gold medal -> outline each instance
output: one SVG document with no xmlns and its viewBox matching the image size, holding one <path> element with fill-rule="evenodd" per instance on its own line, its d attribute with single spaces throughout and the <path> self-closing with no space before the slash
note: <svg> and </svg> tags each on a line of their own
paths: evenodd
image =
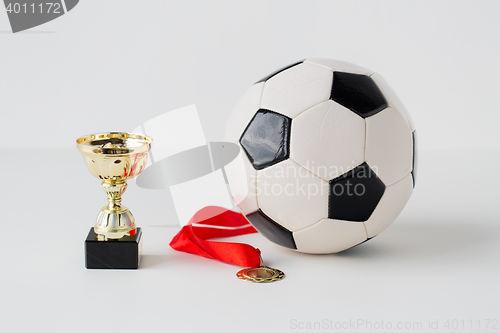
<svg viewBox="0 0 500 333">
<path fill-rule="evenodd" d="M 285 275 L 282 271 L 277 269 L 266 266 L 261 266 L 254 268 L 248 268 L 241 270 L 237 273 L 237 277 L 242 280 L 247 281 L 258 283 L 266 283 L 278 281 L 284 279 Z"/>
</svg>

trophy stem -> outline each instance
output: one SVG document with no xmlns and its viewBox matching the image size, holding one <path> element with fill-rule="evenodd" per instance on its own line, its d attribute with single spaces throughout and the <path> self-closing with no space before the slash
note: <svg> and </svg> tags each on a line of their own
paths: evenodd
<svg viewBox="0 0 500 333">
<path fill-rule="evenodd" d="M 108 180 L 104 180 L 102 183 L 102 187 L 104 191 L 108 196 L 108 210 L 115 212 L 122 211 L 122 207 L 121 203 L 122 199 L 122 195 L 126 190 L 128 185 L 126 181 L 121 181 L 117 182 Z"/>
<path fill-rule="evenodd" d="M 118 239 L 124 236 L 131 236 L 135 235 L 136 231 L 135 219 L 128 208 L 121 204 L 123 194 L 127 188 L 127 182 L 124 180 L 120 180 L 116 181 L 107 179 L 102 182 L 102 187 L 108 198 L 108 205 L 103 207 L 97 218 L 94 230 L 99 239 Z"/>
</svg>

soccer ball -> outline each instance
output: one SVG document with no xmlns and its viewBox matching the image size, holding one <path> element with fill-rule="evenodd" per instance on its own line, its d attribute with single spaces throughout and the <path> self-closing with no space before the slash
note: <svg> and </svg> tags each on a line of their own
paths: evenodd
<svg viewBox="0 0 500 333">
<path fill-rule="evenodd" d="M 389 226 L 401 212 L 413 191 L 415 179 L 416 141 L 414 125 L 407 110 L 383 78 L 377 73 L 350 63 L 328 59 L 306 59 L 279 70 L 257 82 L 243 95 L 228 121 L 225 140 L 240 145 L 240 156 L 224 167 L 233 200 L 252 225 L 263 235 L 276 244 L 305 253 L 333 253 L 345 250 L 372 238 Z"/>
</svg>

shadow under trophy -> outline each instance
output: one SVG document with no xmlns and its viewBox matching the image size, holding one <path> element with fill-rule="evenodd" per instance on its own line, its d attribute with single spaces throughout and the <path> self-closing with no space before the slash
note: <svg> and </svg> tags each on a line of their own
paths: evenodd
<svg viewBox="0 0 500 333">
<path fill-rule="evenodd" d="M 153 140 L 145 135 L 114 132 L 83 136 L 77 140 L 77 148 L 82 154 L 88 169 L 93 176 L 102 180 L 102 187 L 108 197 L 108 204 L 102 208 L 97 217 L 95 225 L 90 231 L 85 242 L 85 260 L 86 268 L 93 269 L 137 269 L 139 265 L 142 234 L 141 229 L 136 227 L 135 220 L 129 209 L 121 204 L 123 194 L 127 188 L 127 180 L 138 176 L 145 168 L 149 151 Z"/>
</svg>

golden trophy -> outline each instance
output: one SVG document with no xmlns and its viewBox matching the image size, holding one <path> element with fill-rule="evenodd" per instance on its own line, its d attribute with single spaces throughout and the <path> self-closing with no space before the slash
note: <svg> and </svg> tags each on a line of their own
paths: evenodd
<svg viewBox="0 0 500 333">
<path fill-rule="evenodd" d="M 97 217 L 95 225 L 90 231 L 85 243 L 86 261 L 86 268 L 138 268 L 140 257 L 140 248 L 142 236 L 141 229 L 136 227 L 135 220 L 129 209 L 121 204 L 123 194 L 127 188 L 127 180 L 135 177 L 143 171 L 147 162 L 147 157 L 153 140 L 149 137 L 144 135 L 114 132 L 83 136 L 77 140 L 77 148 L 82 154 L 88 169 L 93 176 L 102 180 L 102 187 L 108 198 L 108 204 L 102 208 Z"/>
</svg>

